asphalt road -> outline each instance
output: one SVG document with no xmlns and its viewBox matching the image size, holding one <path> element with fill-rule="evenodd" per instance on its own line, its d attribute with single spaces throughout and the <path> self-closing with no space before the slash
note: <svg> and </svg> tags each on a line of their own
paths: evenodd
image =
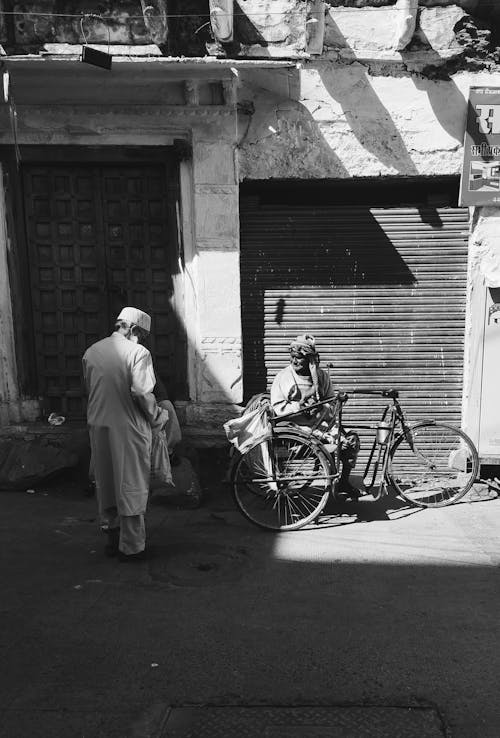
<svg viewBox="0 0 500 738">
<path fill-rule="evenodd" d="M 234 509 L 228 494 L 220 484 L 200 510 L 183 511 L 152 505 L 149 517 L 149 538 L 159 549 L 153 562 L 130 565 L 104 558 L 95 520 L 95 501 L 84 497 L 77 484 L 36 490 L 36 494 L 1 492 L 0 706 L 0 734 L 9 738 L 164 738 L 168 708 L 195 705 L 226 706 L 432 708 L 441 719 L 442 734 L 458 738 L 496 738 L 500 734 L 499 665 L 499 570 L 500 500 L 480 501 L 439 510 L 389 509 L 370 504 L 343 509 L 345 514 L 326 516 L 312 529 L 274 536 L 251 526 Z M 367 726 L 353 737 L 382 734 Z M 311 730 L 299 735 L 334 735 Z"/>
</svg>

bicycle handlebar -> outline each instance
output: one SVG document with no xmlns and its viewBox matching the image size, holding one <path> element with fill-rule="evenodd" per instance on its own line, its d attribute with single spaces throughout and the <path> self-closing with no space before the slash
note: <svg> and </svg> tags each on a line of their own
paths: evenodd
<svg viewBox="0 0 500 738">
<path fill-rule="evenodd" d="M 342 404 L 346 402 L 348 398 L 348 393 L 339 390 L 335 395 L 302 407 L 298 411 L 287 413 L 270 419 L 275 423 L 284 421 L 295 416 L 302 415 L 306 412 L 314 410 L 323 406 L 334 402 L 338 402 Z"/>
<path fill-rule="evenodd" d="M 348 401 L 349 395 L 360 394 L 385 397 L 395 400 L 399 397 L 399 391 L 395 389 L 373 390 L 357 389 L 353 389 L 346 391 L 338 390 L 335 395 L 319 401 L 303 406 L 300 410 L 272 418 L 270 422 L 282 422 L 288 419 L 316 409 L 333 402 L 339 402 L 341 405 Z"/>
<path fill-rule="evenodd" d="M 348 390 L 348 394 L 357 394 L 372 395 L 395 399 L 399 398 L 399 391 L 393 388 L 391 389 L 374 390 L 366 389 L 354 389 Z"/>
</svg>

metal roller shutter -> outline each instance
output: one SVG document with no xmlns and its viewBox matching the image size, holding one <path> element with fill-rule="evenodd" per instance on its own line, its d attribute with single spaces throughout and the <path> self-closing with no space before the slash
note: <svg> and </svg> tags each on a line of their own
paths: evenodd
<svg viewBox="0 0 500 738">
<path fill-rule="evenodd" d="M 340 388 L 398 388 L 409 419 L 433 417 L 460 425 L 466 293 L 468 210 L 456 208 L 404 207 L 370 207 L 363 205 L 300 205 L 266 204 L 252 197 L 241 200 L 241 277 L 245 397 L 269 388 L 277 371 L 288 362 L 288 345 L 293 336 L 307 331 L 315 335 L 323 367 L 331 361 L 333 383 Z M 350 426 L 373 416 L 383 400 L 351 397 L 345 412 Z"/>
</svg>

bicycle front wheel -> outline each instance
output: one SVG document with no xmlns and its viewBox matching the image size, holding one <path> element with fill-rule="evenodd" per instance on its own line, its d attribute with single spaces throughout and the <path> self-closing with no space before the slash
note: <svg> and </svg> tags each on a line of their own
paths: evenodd
<svg viewBox="0 0 500 738">
<path fill-rule="evenodd" d="M 256 444 L 240 458 L 233 469 L 232 480 L 233 495 L 237 506 L 244 516 L 253 523 L 265 529 L 286 531 L 298 529 L 312 522 L 322 511 L 328 499 L 334 474 L 333 461 L 321 446 L 304 434 L 280 430 L 276 430 L 271 438 Z"/>
<path fill-rule="evenodd" d="M 452 504 L 464 496 L 476 480 L 479 468 L 479 460 L 477 451 L 471 439 L 459 429 L 447 424 L 428 421 L 413 425 L 407 433 L 398 437 L 390 450 L 387 478 L 398 494 L 412 504 L 423 507 L 440 507 Z"/>
</svg>

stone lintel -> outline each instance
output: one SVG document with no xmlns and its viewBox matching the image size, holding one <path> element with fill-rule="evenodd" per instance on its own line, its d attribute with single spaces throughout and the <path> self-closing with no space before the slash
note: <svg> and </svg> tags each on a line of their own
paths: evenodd
<svg viewBox="0 0 500 738">
<path fill-rule="evenodd" d="M 186 425 L 190 426 L 199 427 L 203 430 L 221 428 L 223 423 L 230 419 L 240 416 L 242 409 L 241 405 L 234 403 L 220 403 L 208 402 L 203 404 L 191 403 L 186 407 L 185 419 Z"/>
<path fill-rule="evenodd" d="M 207 252 L 213 251 L 230 252 L 234 251 L 239 253 L 239 241 L 235 238 L 202 238 L 197 240 L 197 246 L 198 252 Z"/>
</svg>

